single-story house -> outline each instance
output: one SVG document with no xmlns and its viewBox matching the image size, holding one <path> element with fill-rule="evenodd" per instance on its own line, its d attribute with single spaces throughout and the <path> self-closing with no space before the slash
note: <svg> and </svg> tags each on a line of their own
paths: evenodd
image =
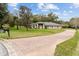
<svg viewBox="0 0 79 59">
<path fill-rule="evenodd" d="M 33 28 L 38 28 L 40 29 L 43 28 L 41 29 L 46 28 L 52 29 L 57 28 L 62 28 L 62 25 L 60 24 L 55 23 L 51 22 L 35 22 L 37 23 L 32 23 L 31 26 Z"/>
</svg>

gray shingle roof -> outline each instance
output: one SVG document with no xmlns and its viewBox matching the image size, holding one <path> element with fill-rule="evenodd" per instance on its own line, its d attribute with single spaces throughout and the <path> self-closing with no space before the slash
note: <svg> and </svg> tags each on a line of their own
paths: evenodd
<svg viewBox="0 0 79 59">
<path fill-rule="evenodd" d="M 61 24 L 59 24 L 52 22 L 35 22 L 37 23 L 33 23 L 30 25 L 42 24 L 44 24 L 46 26 L 61 26 Z"/>
<path fill-rule="evenodd" d="M 46 26 L 61 26 L 61 25 L 56 23 L 50 22 L 36 22 L 39 24 L 44 24 Z"/>
</svg>

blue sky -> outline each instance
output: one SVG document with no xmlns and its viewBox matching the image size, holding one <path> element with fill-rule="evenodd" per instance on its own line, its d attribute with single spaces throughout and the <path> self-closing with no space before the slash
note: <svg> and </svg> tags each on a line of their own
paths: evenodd
<svg viewBox="0 0 79 59">
<path fill-rule="evenodd" d="M 75 17 L 79 17 L 79 4 L 75 3 L 9 3 L 8 5 L 8 9 L 11 13 L 15 13 L 16 10 L 18 12 L 19 11 L 19 7 L 22 6 L 26 6 L 31 9 L 32 13 L 35 14 L 46 14 L 50 13 L 50 9 L 51 11 L 52 12 L 57 15 L 58 15 L 60 20 L 69 21 L 70 18 Z"/>
</svg>

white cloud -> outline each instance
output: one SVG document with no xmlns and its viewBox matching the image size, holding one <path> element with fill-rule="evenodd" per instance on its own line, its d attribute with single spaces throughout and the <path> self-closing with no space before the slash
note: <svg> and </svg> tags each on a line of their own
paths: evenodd
<svg viewBox="0 0 79 59">
<path fill-rule="evenodd" d="M 53 13 L 59 16 L 62 14 L 59 12 L 55 12 Z"/>
<path fill-rule="evenodd" d="M 75 8 L 79 8 L 79 3 L 72 3 L 72 5 L 68 8 L 72 9 Z"/>
<path fill-rule="evenodd" d="M 49 10 L 40 10 L 45 12 Z"/>
<path fill-rule="evenodd" d="M 70 10 L 68 11 L 64 10 L 63 13 L 72 13 L 74 11 Z"/>
<path fill-rule="evenodd" d="M 72 7 L 74 6 L 70 6 L 70 9 L 74 8 Z"/>
<path fill-rule="evenodd" d="M 13 9 L 18 11 L 18 8 L 15 8 Z"/>
<path fill-rule="evenodd" d="M 72 6 L 76 8 L 79 8 L 79 3 L 73 3 Z"/>
<path fill-rule="evenodd" d="M 65 16 L 66 16 L 70 15 L 73 11 L 72 10 L 68 11 L 64 10 L 62 14 Z"/>
<path fill-rule="evenodd" d="M 7 5 L 15 7 L 17 6 L 17 3 L 10 3 Z"/>
<path fill-rule="evenodd" d="M 69 15 L 67 13 L 63 13 L 64 17 L 65 16 Z"/>
<path fill-rule="evenodd" d="M 66 13 L 67 11 L 65 9 L 63 13 Z"/>
<path fill-rule="evenodd" d="M 12 6 L 14 10 L 14 11 L 18 11 L 17 4 L 19 3 L 9 3 L 8 6 Z"/>
<path fill-rule="evenodd" d="M 69 13 L 72 13 L 74 11 L 69 11 Z"/>
<path fill-rule="evenodd" d="M 48 3 L 39 3 L 38 6 L 39 9 L 44 10 L 49 10 L 54 9 L 55 10 L 59 10 L 59 8 L 55 5 L 50 3 L 46 4 Z"/>
<path fill-rule="evenodd" d="M 65 9 L 62 14 L 63 16 L 67 16 L 68 14 L 68 13 Z"/>
</svg>

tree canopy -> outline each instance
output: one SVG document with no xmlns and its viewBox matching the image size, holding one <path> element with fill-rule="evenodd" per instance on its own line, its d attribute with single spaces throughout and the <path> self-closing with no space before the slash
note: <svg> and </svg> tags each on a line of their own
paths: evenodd
<svg viewBox="0 0 79 59">
<path fill-rule="evenodd" d="M 71 26 L 76 28 L 79 27 L 79 18 L 71 18 L 70 20 L 70 24 Z"/>
<path fill-rule="evenodd" d="M 3 21 L 5 16 L 6 16 L 8 11 L 7 6 L 7 4 L 5 3 L 0 3 L 0 28 L 2 28 L 2 26 L 3 22 L 1 21 Z"/>
<path fill-rule="evenodd" d="M 20 18 L 22 22 L 21 24 L 27 28 L 27 31 L 30 26 L 31 22 L 31 20 L 30 19 L 32 14 L 31 11 L 32 10 L 25 6 L 20 6 L 20 10 L 19 15 L 20 13 Z"/>
<path fill-rule="evenodd" d="M 31 21 L 35 22 L 39 22 L 37 21 L 44 22 L 57 22 L 57 19 L 60 18 L 56 15 L 52 13 L 50 13 L 46 15 L 33 15 L 33 20 Z"/>
</svg>

